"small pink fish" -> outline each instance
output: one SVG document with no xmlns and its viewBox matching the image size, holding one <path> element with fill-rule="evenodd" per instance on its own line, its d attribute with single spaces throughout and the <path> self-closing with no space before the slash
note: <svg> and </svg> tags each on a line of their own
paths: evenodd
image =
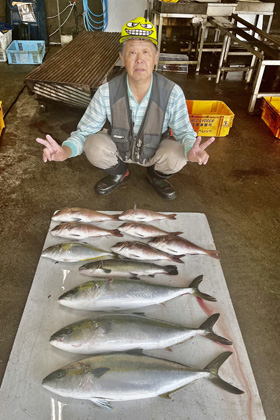
<svg viewBox="0 0 280 420">
<path fill-rule="evenodd" d="M 71 208 L 67 208 L 60 210 L 55 211 L 52 217 L 52 220 L 58 222 L 82 222 L 86 223 L 97 222 L 109 221 L 118 220 L 118 215 L 112 215 L 99 212 L 88 209 L 76 207 Z"/>
<path fill-rule="evenodd" d="M 169 254 L 155 249 L 145 243 L 135 241 L 121 242 L 114 245 L 111 249 L 114 252 L 127 258 L 145 261 L 146 260 L 155 260 L 153 261 L 162 260 L 171 260 L 175 262 L 183 263 L 184 262 L 180 259 L 183 255 L 172 256 Z"/>
<path fill-rule="evenodd" d="M 168 232 L 151 225 L 149 225 L 142 223 L 136 223 L 130 222 L 132 223 L 125 223 L 121 225 L 118 229 L 120 232 L 128 234 L 135 237 L 144 238 L 148 238 L 162 236 L 171 234 L 174 235 L 179 235 L 183 233 L 184 232 Z"/>
<path fill-rule="evenodd" d="M 63 223 L 57 226 L 50 231 L 53 236 L 61 237 L 69 239 L 85 239 L 91 237 L 97 237 L 114 236 L 121 237 L 123 236 L 118 229 L 109 230 L 98 227 L 88 223 L 70 222 L 66 222 L 68 223 Z"/>
<path fill-rule="evenodd" d="M 148 222 L 156 220 L 167 219 L 176 219 L 176 214 L 165 214 L 154 212 L 149 210 L 141 209 L 136 209 L 136 205 L 134 208 L 135 209 L 131 209 L 124 212 L 119 215 L 119 220 L 137 221 L 144 222 Z"/>
<path fill-rule="evenodd" d="M 153 239 L 148 242 L 150 246 L 167 253 L 171 255 L 180 255 L 180 256 L 188 254 L 200 254 L 207 255 L 213 258 L 219 259 L 217 250 L 209 250 L 202 248 L 187 240 L 183 238 L 170 235 L 166 235 L 168 236 L 163 236 Z"/>
</svg>

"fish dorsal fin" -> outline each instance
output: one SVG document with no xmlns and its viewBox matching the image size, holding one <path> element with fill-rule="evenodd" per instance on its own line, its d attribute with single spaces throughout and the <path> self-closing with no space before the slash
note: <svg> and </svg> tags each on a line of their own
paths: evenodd
<svg viewBox="0 0 280 420">
<path fill-rule="evenodd" d="M 97 378 L 99 378 L 103 376 L 103 375 L 109 371 L 110 371 L 110 369 L 105 367 L 99 367 L 101 368 L 97 368 L 93 369 L 90 371 L 93 376 Z"/>
</svg>

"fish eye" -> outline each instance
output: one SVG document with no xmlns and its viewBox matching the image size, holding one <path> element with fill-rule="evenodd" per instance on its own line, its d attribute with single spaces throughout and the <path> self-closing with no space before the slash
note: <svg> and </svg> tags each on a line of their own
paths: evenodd
<svg viewBox="0 0 280 420">
<path fill-rule="evenodd" d="M 57 371 L 56 374 L 57 379 L 60 379 L 65 376 L 65 371 L 61 369 Z"/>
<path fill-rule="evenodd" d="M 146 29 L 152 29 L 152 24 L 148 23 L 146 24 L 141 24 L 142 27 Z"/>
<path fill-rule="evenodd" d="M 128 22 L 127 25 L 129 27 L 134 27 L 138 25 L 138 23 L 132 22 Z"/>
<path fill-rule="evenodd" d="M 65 335 L 69 335 L 72 334 L 73 331 L 72 328 L 65 328 L 63 331 L 63 332 Z"/>
</svg>

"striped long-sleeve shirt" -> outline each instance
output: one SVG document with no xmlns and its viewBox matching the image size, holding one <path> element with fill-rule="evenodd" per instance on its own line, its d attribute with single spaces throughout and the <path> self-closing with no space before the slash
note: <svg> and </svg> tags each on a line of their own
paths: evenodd
<svg viewBox="0 0 280 420">
<path fill-rule="evenodd" d="M 111 123 L 111 115 L 108 82 L 99 87 L 79 123 L 76 131 L 72 132 L 70 136 L 63 144 L 69 146 L 72 151 L 71 157 L 74 157 L 82 153 L 84 144 L 87 137 L 100 131 L 103 127 L 107 119 Z M 177 85 L 175 85 L 170 95 L 165 115 L 162 131 L 162 134 L 170 127 L 176 140 L 184 146 L 185 156 L 192 147 L 197 136 L 190 123 L 185 97 L 181 88 Z M 129 104 L 132 117 L 134 134 L 138 133 L 140 127 L 150 98 L 152 82 L 147 93 L 139 105 L 132 94 L 127 80 Z"/>
</svg>

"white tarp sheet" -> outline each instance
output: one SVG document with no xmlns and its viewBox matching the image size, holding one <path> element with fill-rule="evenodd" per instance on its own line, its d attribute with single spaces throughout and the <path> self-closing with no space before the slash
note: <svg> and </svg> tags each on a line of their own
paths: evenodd
<svg viewBox="0 0 280 420">
<path fill-rule="evenodd" d="M 185 264 L 177 264 L 179 276 L 165 276 L 159 275 L 150 281 L 179 286 L 188 285 L 198 275 L 203 274 L 204 279 L 200 286 L 202 291 L 216 297 L 217 302 L 201 301 L 190 295 L 186 295 L 162 305 L 147 308 L 143 311 L 149 316 L 174 322 L 190 327 L 197 327 L 211 315 L 218 312 L 221 316 L 214 328 L 215 332 L 233 341 L 234 346 L 224 346 L 201 337 L 173 347 L 172 352 L 165 350 L 150 351 L 144 353 L 175 361 L 193 367 L 202 368 L 222 352 L 230 350 L 234 352 L 219 370 L 220 377 L 246 392 L 241 395 L 233 395 L 215 386 L 209 381 L 202 379 L 172 394 L 173 400 L 157 398 L 135 401 L 111 403 L 113 410 L 100 409 L 89 401 L 62 398 L 51 393 L 42 387 L 41 382 L 46 375 L 66 364 L 85 357 L 64 352 L 51 346 L 49 342 L 50 336 L 61 327 L 87 316 L 89 312 L 72 310 L 58 304 L 57 299 L 64 291 L 83 282 L 89 281 L 90 277 L 79 275 L 78 268 L 81 264 L 60 264 L 44 258 L 40 259 L 3 380 L 0 396 L 0 418 L 7 420 L 101 420 L 105 419 L 120 420 L 158 420 L 213 420 L 263 420 L 265 417 L 254 378 L 219 260 L 204 256 L 189 256 L 183 258 Z M 216 249 L 205 214 L 189 213 L 178 213 L 176 220 L 164 220 L 151 223 L 167 231 L 184 231 L 183 237 L 206 249 Z M 114 237 L 88 240 L 87 242 L 107 250 L 115 243 L 121 240 L 135 240 L 126 234 L 123 238 Z M 48 233 L 44 247 L 63 242 L 72 242 L 53 237 Z M 109 229 L 118 227 L 122 222 L 113 221 L 99 224 Z M 56 226 L 52 221 L 50 228 Z"/>
</svg>

